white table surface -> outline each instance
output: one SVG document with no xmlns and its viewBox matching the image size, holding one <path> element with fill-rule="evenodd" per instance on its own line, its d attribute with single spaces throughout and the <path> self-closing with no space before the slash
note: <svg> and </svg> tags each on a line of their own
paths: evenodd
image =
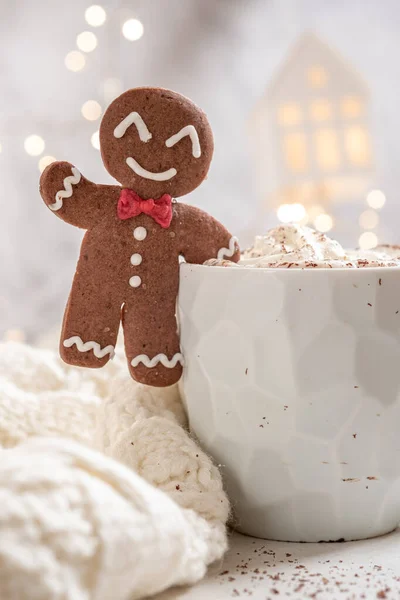
<svg viewBox="0 0 400 600">
<path fill-rule="evenodd" d="M 253 600 L 308 599 L 324 600 L 377 599 L 400 600 L 400 528 L 385 536 L 369 540 L 343 543 L 311 543 L 307 544 L 267 541 L 244 536 L 234 533 L 230 536 L 230 548 L 222 563 L 213 566 L 204 580 L 192 588 L 175 588 L 157 596 L 157 600 L 222 600 L 234 598 L 249 598 Z"/>
</svg>

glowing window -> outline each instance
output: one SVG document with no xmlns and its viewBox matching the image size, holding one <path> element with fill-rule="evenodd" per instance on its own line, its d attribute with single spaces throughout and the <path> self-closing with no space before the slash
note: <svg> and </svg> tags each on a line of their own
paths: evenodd
<svg viewBox="0 0 400 600">
<path fill-rule="evenodd" d="M 323 67 L 319 66 L 312 66 L 307 71 L 307 78 L 310 85 L 314 88 L 321 88 L 325 86 L 328 80 L 328 76 L 326 71 Z"/>
<path fill-rule="evenodd" d="M 319 129 L 314 133 L 315 147 L 315 155 L 317 164 L 324 170 L 334 170 L 338 168 L 340 164 L 340 156 L 337 132 L 333 129 Z"/>
<path fill-rule="evenodd" d="M 371 158 L 371 152 L 369 135 L 365 128 L 361 126 L 353 126 L 346 129 L 345 134 L 345 146 L 347 155 L 349 159 L 354 165 L 361 166 L 366 166 L 370 164 Z"/>
<path fill-rule="evenodd" d="M 333 112 L 331 103 L 325 99 L 320 99 L 313 101 L 310 108 L 311 118 L 316 121 L 325 121 L 331 119 Z"/>
<path fill-rule="evenodd" d="M 300 107 L 295 103 L 285 103 L 278 108 L 278 123 L 284 126 L 288 126 L 295 125 L 301 122 L 302 118 L 302 113 Z"/>
<path fill-rule="evenodd" d="M 349 96 L 342 99 L 341 105 L 342 115 L 348 118 L 353 118 L 360 117 L 364 112 L 364 105 L 361 99 L 353 96 Z"/>
<path fill-rule="evenodd" d="M 306 136 L 302 133 L 295 132 L 286 135 L 284 138 L 284 152 L 287 165 L 292 171 L 299 172 L 306 170 L 308 164 L 307 153 Z"/>
</svg>

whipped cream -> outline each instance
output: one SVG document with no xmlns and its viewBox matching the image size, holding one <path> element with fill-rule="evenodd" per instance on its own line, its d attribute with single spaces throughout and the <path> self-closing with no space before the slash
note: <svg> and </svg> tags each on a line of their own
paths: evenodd
<svg viewBox="0 0 400 600">
<path fill-rule="evenodd" d="M 216 266 L 258 268 L 352 268 L 400 266 L 400 246 L 392 246 L 382 245 L 373 250 L 345 250 L 338 242 L 319 232 L 307 227 L 296 224 L 284 224 L 270 230 L 265 235 L 257 236 L 252 247 L 244 251 L 238 264 L 225 259 L 213 259 L 206 261 L 205 265 Z"/>
</svg>

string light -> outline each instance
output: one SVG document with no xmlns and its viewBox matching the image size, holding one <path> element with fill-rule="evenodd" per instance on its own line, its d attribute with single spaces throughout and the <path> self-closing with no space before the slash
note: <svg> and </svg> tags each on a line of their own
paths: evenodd
<svg viewBox="0 0 400 600">
<path fill-rule="evenodd" d="M 97 131 L 93 133 L 91 137 L 91 143 L 93 147 L 97 150 L 101 149 L 100 148 L 99 131 Z"/>
<path fill-rule="evenodd" d="M 84 118 L 90 121 L 95 121 L 100 117 L 102 110 L 100 105 L 97 101 L 93 100 L 88 100 L 82 105 L 81 110 L 82 114 Z"/>
<path fill-rule="evenodd" d="M 374 232 L 370 232 L 368 231 L 360 235 L 359 240 L 359 245 L 361 249 L 366 250 L 372 249 L 376 247 L 378 244 L 378 240 L 377 236 Z"/>
<path fill-rule="evenodd" d="M 88 31 L 84 31 L 77 36 L 76 41 L 78 48 L 82 51 L 88 53 L 93 51 L 97 46 L 97 39 L 96 35 L 92 32 Z"/>
<path fill-rule="evenodd" d="M 359 220 L 360 227 L 364 229 L 373 229 L 378 225 L 379 221 L 379 216 L 374 210 L 370 209 L 366 210 L 360 215 Z"/>
<path fill-rule="evenodd" d="M 317 230 L 323 233 L 327 232 L 331 230 L 333 226 L 333 220 L 331 216 L 327 214 L 319 214 L 314 220 L 314 224 Z"/>
<path fill-rule="evenodd" d="M 43 172 L 47 166 L 56 161 L 56 158 L 52 156 L 48 155 L 41 157 L 38 162 L 38 165 L 40 172 Z"/>
<path fill-rule="evenodd" d="M 102 6 L 98 5 L 92 5 L 86 9 L 85 14 L 85 19 L 88 24 L 93 27 L 98 27 L 104 24 L 106 20 L 106 12 Z"/>
<path fill-rule="evenodd" d="M 278 208 L 277 212 L 277 216 L 280 221 L 284 223 L 294 222 L 298 222 L 303 220 L 306 216 L 306 212 L 304 206 L 299 203 L 295 203 L 291 204 L 283 204 Z"/>
<path fill-rule="evenodd" d="M 386 199 L 385 195 L 381 190 L 375 189 L 369 192 L 366 199 L 369 206 L 374 209 L 379 209 L 383 207 L 386 201 Z"/>
<path fill-rule="evenodd" d="M 45 143 L 42 137 L 38 135 L 29 135 L 24 141 L 24 146 L 25 150 L 29 155 L 34 156 L 38 156 L 43 153 L 45 147 Z"/>
<path fill-rule="evenodd" d="M 66 56 L 64 61 L 66 68 L 73 72 L 77 72 L 83 69 L 85 65 L 86 61 L 84 56 L 80 51 L 73 51 L 69 52 Z"/>
<path fill-rule="evenodd" d="M 125 21 L 122 27 L 122 32 L 125 38 L 130 41 L 134 41 L 138 40 L 142 37 L 144 29 L 142 23 L 137 19 L 130 19 Z"/>
</svg>

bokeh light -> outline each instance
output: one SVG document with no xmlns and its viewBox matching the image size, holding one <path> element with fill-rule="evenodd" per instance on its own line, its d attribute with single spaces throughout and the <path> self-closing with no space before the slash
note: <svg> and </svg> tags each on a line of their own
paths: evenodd
<svg viewBox="0 0 400 600">
<path fill-rule="evenodd" d="M 308 207 L 307 208 L 307 212 L 310 219 L 310 220 L 314 221 L 316 217 L 324 213 L 325 213 L 325 209 L 322 205 L 315 204 Z"/>
<path fill-rule="evenodd" d="M 47 166 L 56 161 L 56 158 L 52 156 L 48 155 L 41 157 L 38 162 L 38 165 L 40 172 L 43 172 Z"/>
<path fill-rule="evenodd" d="M 96 35 L 92 32 L 88 31 L 84 31 L 77 36 L 76 41 L 78 48 L 82 51 L 87 53 L 93 51 L 97 46 L 97 39 Z"/>
<path fill-rule="evenodd" d="M 378 240 L 377 235 L 373 232 L 368 231 L 360 235 L 359 240 L 359 247 L 364 250 L 367 250 L 375 248 L 378 244 Z"/>
<path fill-rule="evenodd" d="M 277 216 L 279 220 L 283 223 L 298 222 L 302 221 L 306 216 L 306 212 L 304 206 L 299 203 L 294 203 L 292 204 L 284 204 L 280 205 L 277 211 Z"/>
<path fill-rule="evenodd" d="M 327 232 L 331 230 L 333 226 L 333 220 L 331 216 L 327 214 L 319 214 L 314 220 L 314 224 L 316 229 L 321 232 L 323 233 Z"/>
<path fill-rule="evenodd" d="M 98 119 L 101 115 L 102 110 L 100 105 L 97 101 L 93 100 L 88 100 L 82 105 L 81 110 L 82 114 L 84 118 L 90 121 L 94 121 Z"/>
<path fill-rule="evenodd" d="M 371 209 L 368 209 L 361 213 L 361 214 L 359 218 L 359 222 L 360 226 L 361 227 L 368 230 L 373 229 L 378 225 L 379 221 L 379 217 L 378 213 Z"/>
<path fill-rule="evenodd" d="M 123 90 L 123 85 L 121 80 L 117 78 L 108 78 L 102 84 L 101 89 L 104 99 L 107 104 L 121 94 Z"/>
<path fill-rule="evenodd" d="M 45 147 L 45 143 L 42 137 L 38 135 L 34 134 L 29 136 L 25 138 L 24 142 L 24 146 L 25 150 L 29 155 L 34 156 L 38 156 L 43 153 Z"/>
<path fill-rule="evenodd" d="M 369 206 L 374 209 L 379 209 L 383 207 L 386 201 L 386 199 L 385 195 L 381 190 L 375 189 L 369 192 L 366 199 Z"/>
<path fill-rule="evenodd" d="M 122 27 L 122 32 L 125 38 L 131 41 L 135 41 L 141 38 L 143 34 L 144 30 L 143 25 L 138 19 L 130 19 L 125 21 Z"/>
<path fill-rule="evenodd" d="M 81 70 L 85 67 L 86 60 L 84 56 L 81 52 L 75 50 L 68 53 L 65 58 L 64 62 L 67 69 L 71 71 L 76 72 Z"/>
<path fill-rule="evenodd" d="M 106 20 L 106 12 L 102 6 L 98 5 L 92 5 L 86 9 L 85 14 L 85 19 L 88 24 L 93 27 L 98 27 L 104 24 Z"/>
<path fill-rule="evenodd" d="M 26 340 L 26 336 L 24 332 L 20 329 L 10 329 L 6 331 L 5 331 L 3 340 L 9 342 L 17 342 L 22 343 Z"/>
</svg>

